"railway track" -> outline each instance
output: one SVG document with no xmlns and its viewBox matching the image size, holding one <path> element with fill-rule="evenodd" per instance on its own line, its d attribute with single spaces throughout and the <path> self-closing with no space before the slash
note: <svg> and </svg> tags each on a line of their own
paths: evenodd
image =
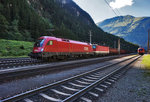
<svg viewBox="0 0 150 102">
<path fill-rule="evenodd" d="M 15 60 L 19 60 L 24 59 L 22 60 L 27 59 L 31 59 L 28 57 L 21 57 L 19 58 L 0 58 L 0 61 L 10 61 Z"/>
<path fill-rule="evenodd" d="M 22 93 L 5 99 L 1 100 L 1 102 L 10 102 L 14 101 L 21 102 L 62 102 L 70 102 L 74 101 L 81 102 L 92 102 L 92 99 L 98 98 L 100 94 L 101 94 L 112 84 L 129 68 L 128 66 L 137 60 L 141 56 L 135 56 L 128 59 L 126 59 L 123 61 L 113 64 L 108 65 L 95 69 L 73 77 L 56 82 L 48 85 L 43 86 L 39 88 Z"/>
<path fill-rule="evenodd" d="M 31 65 L 42 64 L 50 63 L 42 60 L 33 59 L 28 57 L 24 57 L 26 58 L 0 58 L 0 70 L 13 68 L 25 66 Z M 127 55 L 114 56 L 110 56 L 110 59 L 122 57 L 129 55 L 130 54 L 125 54 Z M 106 59 L 109 57 L 103 57 L 102 58 Z M 70 60 L 74 60 L 72 59 L 67 59 Z"/>
<path fill-rule="evenodd" d="M 27 57 L 25 58 L 1 58 L 0 61 L 0 69 L 6 69 L 15 67 L 19 67 L 23 66 L 32 65 L 45 63 L 45 62 L 41 60 L 33 59 Z"/>
<path fill-rule="evenodd" d="M 43 74 L 53 71 L 59 70 L 63 70 L 70 69 L 78 67 L 87 66 L 92 64 L 96 64 L 102 62 L 110 60 L 117 58 L 120 58 L 128 55 L 120 55 L 118 56 L 112 56 L 102 57 L 89 59 L 77 60 L 63 62 L 55 63 L 57 62 L 52 63 L 42 64 L 36 64 L 38 65 L 33 64 L 33 66 L 29 66 L 17 67 L 11 68 L 1 69 L 0 72 L 0 83 L 6 82 L 8 80 L 14 80 L 20 78 L 33 76 L 41 74 Z"/>
<path fill-rule="evenodd" d="M 41 64 L 45 64 L 50 63 L 42 60 L 33 59 L 28 57 L 23 57 L 25 58 L 0 58 L 0 70 L 13 68 L 26 66 L 31 65 Z M 126 54 L 124 55 L 114 56 L 110 56 L 110 59 L 122 57 L 129 55 L 131 54 Z M 109 57 L 103 57 L 102 58 L 106 59 Z M 67 59 L 70 60 L 76 60 L 74 59 Z"/>
</svg>

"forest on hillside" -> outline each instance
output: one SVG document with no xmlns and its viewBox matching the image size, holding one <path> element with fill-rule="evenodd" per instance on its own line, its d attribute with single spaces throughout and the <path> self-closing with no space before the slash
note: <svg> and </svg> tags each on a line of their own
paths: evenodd
<svg viewBox="0 0 150 102">
<path fill-rule="evenodd" d="M 50 28 L 50 26 L 49 22 L 45 21 L 47 20 L 43 18 L 38 15 L 28 4 L 26 0 L 0 0 L 0 22 L 0 38 L 6 39 L 17 40 L 32 41 L 38 37 L 43 33 L 45 33 L 45 30 Z"/>
</svg>

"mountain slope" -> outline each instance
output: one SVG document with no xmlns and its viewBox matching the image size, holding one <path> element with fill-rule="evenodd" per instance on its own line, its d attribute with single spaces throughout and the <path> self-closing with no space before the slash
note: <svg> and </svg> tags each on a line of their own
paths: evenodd
<svg viewBox="0 0 150 102">
<path fill-rule="evenodd" d="M 97 25 L 105 31 L 111 33 L 115 35 L 123 38 L 128 41 L 138 44 L 144 47 L 148 46 L 147 45 L 147 32 L 150 27 L 150 17 L 135 17 L 128 15 L 127 16 L 123 16 L 115 17 L 110 19 L 104 20 L 104 21 L 97 24 Z"/>
<path fill-rule="evenodd" d="M 47 35 L 66 38 L 71 39 L 89 42 L 89 32 L 92 31 L 92 39 L 93 43 L 97 43 L 101 45 L 104 45 L 112 47 L 114 46 L 114 41 L 118 41 L 118 37 L 114 36 L 103 31 L 103 30 L 96 26 L 96 25 L 88 13 L 87 13 L 83 10 L 71 0 L 0 0 L 0 12 L 2 12 L 0 16 L 0 24 L 2 25 L 3 29 L 0 28 L 0 32 L 4 36 L 0 35 L 0 38 L 7 39 L 23 40 L 32 41 L 36 40 L 38 37 L 42 36 Z M 122 45 L 123 43 L 122 49 L 129 49 L 134 50 L 138 47 L 134 45 L 121 39 Z"/>
<path fill-rule="evenodd" d="M 114 47 L 114 41 L 117 41 L 118 39 L 119 38 L 111 35 L 113 34 L 109 34 L 105 32 L 99 28 L 97 26 L 89 15 L 88 13 L 87 13 L 83 10 L 71 0 L 36 0 L 38 1 L 32 0 L 28 0 L 29 4 L 43 17 L 48 19 L 54 26 L 55 31 L 53 33 L 54 36 L 67 38 L 77 40 L 88 42 L 89 42 L 89 32 L 91 29 L 92 33 L 92 39 L 94 43 L 97 43 L 101 45 L 106 45 L 112 47 Z M 131 49 L 133 48 L 134 50 L 138 47 L 127 42 L 122 39 L 121 38 L 122 45 L 123 43 L 122 49 Z"/>
</svg>

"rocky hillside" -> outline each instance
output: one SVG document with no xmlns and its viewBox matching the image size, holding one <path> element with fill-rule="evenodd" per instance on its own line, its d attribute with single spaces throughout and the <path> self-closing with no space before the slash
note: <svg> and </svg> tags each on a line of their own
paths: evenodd
<svg viewBox="0 0 150 102">
<path fill-rule="evenodd" d="M 83 10 L 75 3 L 71 0 L 0 0 L 0 27 L 0 34 L 1 32 L 0 38 L 7 39 L 20 40 L 33 41 L 37 39 L 39 37 L 45 35 L 60 37 L 77 40 L 89 42 L 89 33 L 91 30 L 92 34 L 92 39 L 93 43 L 97 43 L 102 45 L 106 45 L 112 47 L 114 47 L 114 41 L 118 41 L 118 37 L 114 36 L 111 34 L 105 32 L 98 27 L 97 26 L 92 19 L 88 13 L 87 13 Z M 134 45 L 127 42 L 122 39 L 121 38 L 122 45 L 122 49 L 130 49 L 134 50 L 138 47 Z"/>
<path fill-rule="evenodd" d="M 127 16 L 123 16 L 115 17 L 110 19 L 104 20 L 104 21 L 97 24 L 97 25 L 105 31 L 113 34 L 123 38 L 128 41 L 138 44 L 144 47 L 148 46 L 147 45 L 147 36 L 148 30 L 150 27 L 150 17 L 136 17 L 128 15 Z"/>
</svg>

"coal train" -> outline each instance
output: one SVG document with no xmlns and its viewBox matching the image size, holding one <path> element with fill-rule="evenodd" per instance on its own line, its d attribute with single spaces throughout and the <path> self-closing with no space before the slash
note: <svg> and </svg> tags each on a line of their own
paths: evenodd
<svg viewBox="0 0 150 102">
<path fill-rule="evenodd" d="M 137 52 L 138 52 L 139 55 L 141 55 L 145 54 L 145 49 L 143 48 L 138 48 Z"/>
<path fill-rule="evenodd" d="M 50 36 L 42 36 L 35 42 L 33 50 L 29 55 L 31 58 L 48 59 L 62 59 L 70 57 L 85 57 L 96 56 L 113 55 L 118 54 L 118 50 L 113 48 L 111 48 L 107 46 L 101 46 L 97 44 L 91 44 L 83 42 L 71 40 L 68 39 L 58 38 Z M 121 50 L 120 53 L 123 54 L 128 53 L 124 50 Z"/>
</svg>

